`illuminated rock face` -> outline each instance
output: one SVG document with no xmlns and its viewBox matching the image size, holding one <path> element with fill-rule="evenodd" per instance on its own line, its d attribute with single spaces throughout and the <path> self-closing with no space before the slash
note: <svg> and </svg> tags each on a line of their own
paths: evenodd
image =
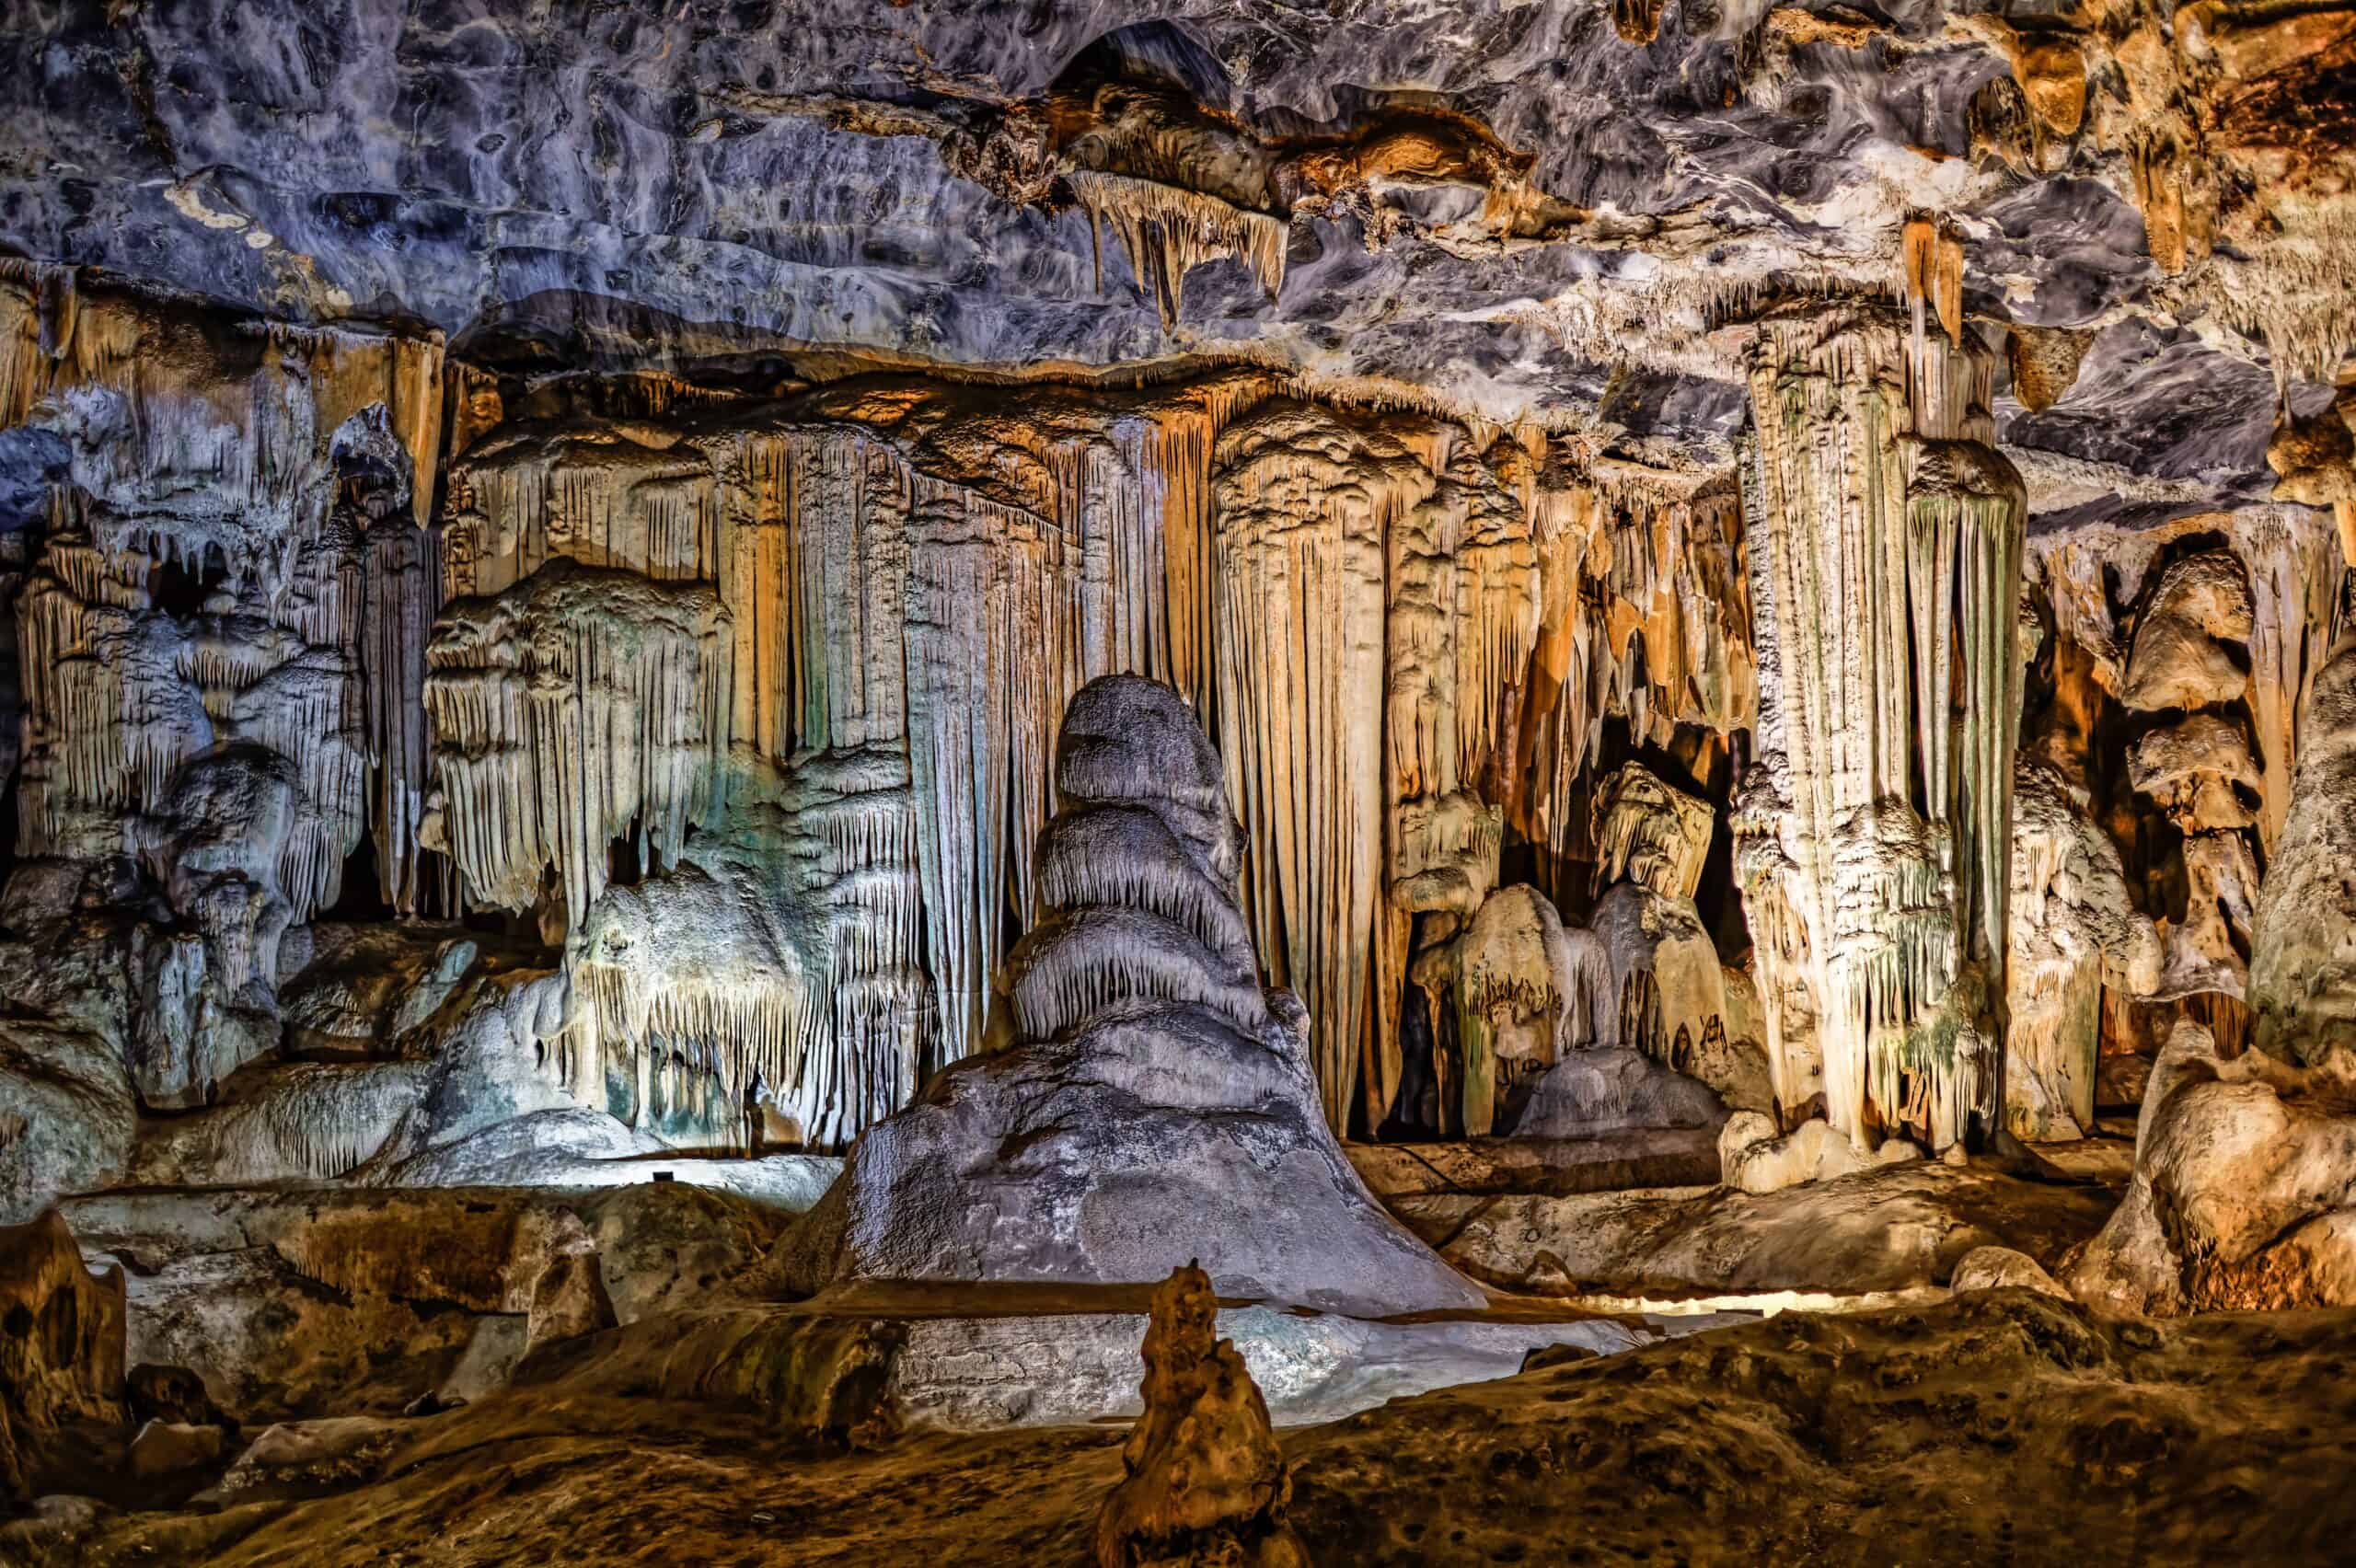
<svg viewBox="0 0 2356 1568">
<path fill-rule="evenodd" d="M 2089 818 L 2066 780 L 2051 767 L 2024 758 L 2015 771 L 2007 980 L 2010 1009 L 2005 1101 L 2008 1124 L 2018 1136 L 2031 1139 L 2067 1138 L 2087 1130 L 2094 1117 L 2102 996 L 2147 997 L 2159 990 L 2163 951 L 2154 924 L 2135 906 L 2118 850 Z"/>
<path fill-rule="evenodd" d="M 1138 676 L 1109 676 L 1082 688 L 1068 708 L 1057 746 L 1057 808 L 1033 863 L 1044 914 L 1008 958 L 1003 997 L 1012 1045 L 943 1071 L 910 1108 L 872 1127 L 849 1154 L 842 1179 L 785 1243 L 783 1273 L 802 1291 L 861 1281 L 1138 1283 L 1198 1259 L 1218 1292 L 1369 1315 L 1479 1303 L 1483 1297 L 1374 1205 L 1325 1125 L 1306 1057 L 1305 1016 L 1289 991 L 1261 988 L 1234 885 L 1242 847 L 1217 754 L 1175 691 Z"/>
<path fill-rule="evenodd" d="M 1758 762 L 1746 787 L 1743 879 L 1759 942 L 1761 990 L 1773 1032 L 1795 980 L 1811 997 L 1831 1126 L 1865 1148 L 1871 1128 L 1911 1129 L 1937 1149 L 1961 1140 L 1975 1115 L 1992 1123 L 2002 1102 L 1992 1000 L 2004 976 L 2013 758 L 2022 678 L 2015 644 L 2026 503 L 2019 474 L 1992 445 L 1990 365 L 1974 352 L 1916 326 L 1911 342 L 1889 320 L 1834 314 L 1767 324 L 1750 361 L 1756 435 L 1745 482 L 1755 532 L 1749 548 L 1761 673 Z"/>
<path fill-rule="evenodd" d="M 2356 239 L 2339 93 L 2356 42 L 2338 16 L 2003 19 L 1588 5 L 1033 6 L 1021 22 L 921 6 L 882 30 L 816 6 L 609 7 L 575 27 L 509 0 L 438 11 L 257 4 L 30 15 L 1 90 L 0 320 L 0 592 L 8 615 L 0 756 L 17 794 L 0 920 L 0 1165 L 31 1205 L 79 1185 L 482 1170 L 491 1147 L 570 1154 L 849 1146 L 944 1067 L 1010 1042 L 993 985 L 1054 909 L 1034 858 L 1054 806 L 1054 739 L 1077 692 L 1117 673 L 1166 682 L 1201 716 L 1243 836 L 1232 880 L 1245 951 L 1221 984 L 1298 995 L 1319 1114 L 1340 1136 L 1492 1132 L 1572 1050 L 1609 1044 L 1793 1130 L 1818 1106 L 1852 1142 L 2083 1127 L 2096 1070 L 2200 1015 L 2228 1048 L 2290 994 L 2280 933 L 2252 978 L 2267 875 L 2292 834 L 2303 702 L 2331 640 L 2356 502 L 2346 358 Z M 2009 814 L 2024 744 L 2076 809 Z M 1625 1075 L 1584 1063 L 1565 1118 L 1581 1125 Z M 362 1000 L 349 961 L 382 953 L 389 985 Z"/>
<path fill-rule="evenodd" d="M 2302 751 L 2293 778 L 2289 813 L 2257 903 L 2249 996 L 2258 1047 L 2288 1061 L 2315 1066 L 2356 1050 L 2356 638 L 2344 634 L 2316 680 L 2302 717 Z"/>
</svg>

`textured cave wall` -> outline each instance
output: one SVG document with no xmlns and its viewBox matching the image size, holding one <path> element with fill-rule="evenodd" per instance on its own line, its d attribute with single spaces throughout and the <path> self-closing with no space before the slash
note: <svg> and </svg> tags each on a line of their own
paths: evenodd
<svg viewBox="0 0 2356 1568">
<path fill-rule="evenodd" d="M 2145 1058 L 2182 1017 L 2239 1041 L 2257 899 L 2291 816 L 2303 703 L 2333 637 L 2356 497 L 2350 208 L 2356 20 L 2333 6 L 2076 16 L 1542 4 L 1102 6 L 619 5 L 577 19 L 497 0 L 458 6 L 0 6 L 0 579 L 12 625 L 16 817 L 0 968 L 32 976 L 0 1051 L 43 1115 L 0 1137 L 0 1157 L 56 1174 L 394 1171 L 508 1115 L 583 1128 L 599 1148 L 846 1143 L 947 1064 L 1002 1043 L 1005 963 L 1042 909 L 1031 853 L 1048 819 L 1051 740 L 1073 693 L 1118 671 L 1169 682 L 1214 736 L 1245 841 L 1242 904 L 1267 977 L 1299 991 L 1325 1118 L 1364 1134 L 1493 1128 L 1565 1051 L 1609 1043 L 1704 1078 L 1733 1104 L 1948 1143 L 1997 1114 L 2048 1136 L 2090 1121 L 2107 1062 Z M 391 917 L 467 921 L 398 930 L 412 1000 L 354 1001 L 343 963 Z M 1644 850 L 1615 791 L 1634 769 L 1711 816 Z"/>
<path fill-rule="evenodd" d="M 1740 725 L 1749 687 L 1735 580 L 1723 564 L 1659 584 L 1644 562 L 1673 551 L 1688 510 L 1588 471 L 1582 448 L 1533 431 L 1482 435 L 1433 415 L 1304 403 L 1274 378 L 1230 375 L 1143 392 L 973 387 L 876 377 L 780 399 L 696 394 L 667 383 L 547 385 L 511 410 L 475 398 L 492 422 L 452 460 L 444 547 L 449 596 L 427 689 L 441 758 L 436 827 L 471 898 L 527 912 L 541 908 L 543 869 L 564 894 L 543 926 L 572 940 L 602 1056 L 684 1041 L 741 1092 L 755 1078 L 809 1139 L 837 1143 L 906 1098 L 923 1071 L 978 1048 L 1006 938 L 1034 908 L 1026 850 L 1044 823 L 1050 736 L 1070 692 L 1096 674 L 1131 671 L 1173 681 L 1215 719 L 1250 841 L 1246 902 L 1272 975 L 1307 988 L 1329 1117 L 1379 1125 L 1399 1084 L 1398 1018 L 1412 916 L 1475 910 L 1492 884 L 1509 801 L 1542 824 L 1568 811 L 1605 711 L 1649 727 Z M 836 813 L 818 866 L 756 889 L 706 881 L 699 859 L 771 847 L 737 804 L 778 796 L 783 822 Z M 620 903 L 607 886 L 608 843 L 636 831 L 653 875 Z M 842 998 L 869 982 L 891 992 L 891 1047 Z M 694 583 L 716 599 L 691 637 L 669 604 Z M 618 638 L 595 682 L 575 677 L 590 636 Z M 641 930 L 668 922 L 701 935 L 699 957 Z M 554 681 L 534 674 L 547 639 L 564 644 Z M 825 780 L 856 773 L 837 805 Z M 1634 557 L 1607 536 L 1640 532 Z"/>
</svg>

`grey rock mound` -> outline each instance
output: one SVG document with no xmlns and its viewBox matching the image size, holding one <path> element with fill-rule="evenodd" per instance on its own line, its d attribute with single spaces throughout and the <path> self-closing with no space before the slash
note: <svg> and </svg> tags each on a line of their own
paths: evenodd
<svg viewBox="0 0 2356 1568">
<path fill-rule="evenodd" d="M 1218 1292 L 1367 1315 L 1480 1305 L 1484 1297 L 1372 1202 L 1323 1121 L 1307 1057 L 1307 1018 L 1290 991 L 1259 989 L 1247 947 L 1238 951 L 1235 880 L 1241 847 L 1217 758 L 1182 699 L 1166 686 L 1114 675 L 1090 684 L 1069 704 L 1057 750 L 1057 811 L 1037 847 L 1045 916 L 1011 954 L 999 1004 L 1011 1011 L 1012 1047 L 955 1064 L 937 1076 L 910 1108 L 869 1130 L 850 1153 L 842 1177 L 785 1244 L 779 1260 L 786 1286 L 802 1293 L 860 1280 L 1107 1284 L 1154 1281 L 1198 1257 Z"/>
</svg>

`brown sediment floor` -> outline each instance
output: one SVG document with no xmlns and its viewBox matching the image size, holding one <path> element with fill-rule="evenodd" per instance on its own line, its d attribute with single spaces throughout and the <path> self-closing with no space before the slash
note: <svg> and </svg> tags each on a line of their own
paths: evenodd
<svg viewBox="0 0 2356 1568">
<path fill-rule="evenodd" d="M 2001 1291 L 1918 1309 L 1836 1316 L 1789 1314 L 1598 1359 L 1438 1392 L 1283 1436 L 1295 1476 L 1294 1522 L 1319 1563 L 1594 1562 L 2070 1563 L 2345 1562 L 2356 1533 L 2356 1393 L 2344 1375 L 2356 1311 L 2106 1324 L 2051 1298 Z M 116 1516 L 56 1562 L 485 1565 L 527 1562 L 746 1564 L 1080 1563 L 1095 1504 L 1119 1474 L 1119 1428 L 1054 1428 L 976 1435 L 913 1435 L 848 1454 L 797 1446 L 741 1408 L 577 1391 L 559 1382 L 408 1424 L 381 1462 L 327 1496 L 191 1514 Z"/>
</svg>

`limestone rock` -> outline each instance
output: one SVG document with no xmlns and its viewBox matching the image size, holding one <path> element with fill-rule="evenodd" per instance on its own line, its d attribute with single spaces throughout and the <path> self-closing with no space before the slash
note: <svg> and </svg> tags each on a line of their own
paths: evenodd
<svg viewBox="0 0 2356 1568">
<path fill-rule="evenodd" d="M 228 1434 L 219 1425 L 191 1425 L 153 1418 L 143 1424 L 133 1439 L 126 1460 L 130 1475 L 137 1481 L 156 1481 L 210 1465 L 223 1458 Z"/>
<path fill-rule="evenodd" d="M 1184 702 L 1165 686 L 1120 675 L 1093 682 L 1071 700 L 1057 744 L 1057 811 L 1034 861 L 1046 915 L 1011 956 L 1006 991 L 1017 1045 L 943 1070 L 909 1109 L 870 1130 L 852 1149 L 837 1183 L 799 1226 L 779 1255 L 784 1283 L 805 1292 L 850 1279 L 1136 1282 L 1198 1257 L 1220 1293 L 1372 1314 L 1475 1303 L 1481 1296 L 1375 1206 L 1324 1124 L 1303 1052 L 1299 1005 L 1286 993 L 1257 989 L 1249 942 L 1231 892 L 1240 847 L 1217 757 Z"/>
<path fill-rule="evenodd" d="M 344 1489 L 377 1475 L 398 1444 L 410 1435 L 398 1420 L 367 1416 L 344 1416 L 274 1424 L 257 1433 L 217 1482 L 195 1501 L 225 1505 L 313 1496 Z"/>
<path fill-rule="evenodd" d="M 2223 1058 L 2208 1031 L 2187 1020 L 2177 1024 L 2153 1070 L 2139 1120 L 2134 1172 L 2128 1193 L 2109 1224 L 2069 1262 L 2062 1276 L 2074 1295 L 2100 1309 L 2116 1313 L 2355 1304 L 2340 1293 L 2356 1275 L 2345 1263 L 2346 1220 L 2332 1217 L 2356 1208 L 2356 1115 L 2349 1114 L 2348 1057 L 2314 1069 L 2286 1066 L 2260 1052 Z"/>
<path fill-rule="evenodd" d="M 302 797 L 296 764 L 260 746 L 246 745 L 205 755 L 181 767 L 144 853 L 176 917 L 192 934 L 157 945 L 133 1041 L 133 1077 L 144 1104 L 167 1109 L 202 1105 L 223 1078 L 277 1045 L 276 997 L 280 941 L 292 913 L 278 883 Z"/>
<path fill-rule="evenodd" d="M 2301 720 L 2302 744 L 2292 782 L 2288 821 L 2257 894 L 2249 971 L 2249 997 L 2258 1046 L 2288 1060 L 2316 1064 L 2341 1047 L 2356 1048 L 2356 633 L 2343 636 L 2317 677 Z"/>
<path fill-rule="evenodd" d="M 2191 710 L 2237 699 L 2247 686 L 2247 672 L 2229 655 L 2225 644 L 2246 642 L 2253 631 L 2253 605 L 2247 571 L 2230 551 L 2214 550 L 2180 558 L 2165 569 L 2139 620 L 2119 697 L 2129 708 L 2148 712 L 2174 709 Z"/>
<path fill-rule="evenodd" d="M 1708 802 L 1666 783 L 1639 763 L 1630 762 L 1599 783 L 1594 806 L 1599 852 L 1595 876 L 1599 888 L 1624 879 L 1635 882 L 1669 900 L 1691 900 L 1700 882 L 1715 819 Z"/>
<path fill-rule="evenodd" d="M 1922 1158 L 1922 1151 L 1902 1138 L 1889 1137 L 1870 1152 L 1857 1150 L 1851 1140 L 1822 1120 L 1808 1120 L 1789 1135 L 1778 1135 L 1773 1120 L 1759 1113 L 1738 1112 L 1728 1117 L 1718 1136 L 1724 1183 L 1746 1193 L 1763 1194 L 1803 1183 L 1832 1180 L 1859 1171 Z"/>
<path fill-rule="evenodd" d="M 125 1284 L 120 1266 L 94 1278 L 64 1217 L 52 1208 L 29 1223 L 0 1228 L 0 1494 L 22 1494 L 29 1453 L 66 1418 L 121 1419 L 125 1375 Z"/>
<path fill-rule="evenodd" d="M 2067 1300 L 2070 1295 L 2034 1259 L 2007 1247 L 1981 1247 L 1966 1253 L 1957 1263 L 1949 1285 L 1956 1293 L 1994 1289 L 2022 1288 Z"/>
<path fill-rule="evenodd" d="M 543 1266 L 531 1288 L 525 1350 L 526 1355 L 556 1343 L 614 1327 L 618 1320 L 605 1285 L 597 1253 L 586 1244 L 559 1253 Z"/>
<path fill-rule="evenodd" d="M 1145 1343 L 1144 1411 L 1123 1452 L 1125 1478 L 1105 1501 L 1094 1528 L 1094 1557 L 1099 1568 L 1151 1568 L 1215 1562 L 1248 1568 L 1305 1568 L 1310 1559 L 1285 1519 L 1292 1488 L 1262 1396 L 1231 1342 L 1213 1337 L 1217 1305 L 1209 1275 L 1190 1263 L 1178 1269 L 1156 1292 Z"/>
<path fill-rule="evenodd" d="M 131 1416 L 143 1422 L 152 1420 L 178 1425 L 202 1427 L 228 1424 L 226 1417 L 213 1400 L 201 1377 L 186 1367 L 143 1363 L 130 1368 L 126 1382 L 126 1399 Z"/>
<path fill-rule="evenodd" d="M 28 1223 L 61 1195 L 98 1188 L 121 1176 L 130 1159 L 136 1130 L 136 1101 L 120 1043 L 87 1030 L 26 1020 L 0 1020 L 0 1224 Z"/>
<path fill-rule="evenodd" d="M 2117 847 L 2091 819 L 2058 769 L 2026 757 L 2016 766 L 2007 977 L 2011 1029 L 2007 1043 L 2007 1123 L 2016 1136 L 2033 1140 L 2079 1136 L 2093 1121 L 2103 995 L 2127 998 L 2154 995 L 2161 987 L 2163 951 L 2159 931 L 2136 907 Z"/>
<path fill-rule="evenodd" d="M 1644 1053 L 1622 1044 L 1569 1051 L 1536 1078 L 1526 1105 L 1510 1129 L 1517 1136 L 1568 1138 L 1648 1128 L 1717 1127 L 1728 1110 L 1707 1084 L 1666 1067 Z"/>
</svg>

